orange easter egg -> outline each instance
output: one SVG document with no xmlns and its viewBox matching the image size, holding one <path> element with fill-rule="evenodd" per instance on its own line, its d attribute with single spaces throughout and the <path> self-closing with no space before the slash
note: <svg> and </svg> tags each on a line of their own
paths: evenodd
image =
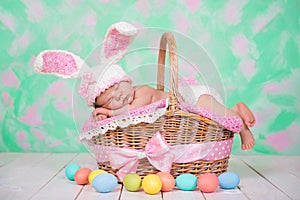
<svg viewBox="0 0 300 200">
<path fill-rule="evenodd" d="M 90 173 L 92 172 L 92 170 L 88 168 L 82 168 L 78 170 L 75 174 L 74 178 L 77 184 L 82 185 L 88 184 L 89 182 L 88 178 Z"/>
<path fill-rule="evenodd" d="M 158 175 L 161 180 L 162 184 L 162 186 L 161 191 L 166 192 L 171 191 L 175 186 L 175 180 L 173 176 L 169 173 L 165 172 L 159 172 L 155 175 Z"/>
<path fill-rule="evenodd" d="M 215 191 L 219 185 L 219 181 L 217 176 L 215 174 L 209 173 L 205 173 L 207 174 L 203 174 L 199 175 L 197 183 L 198 188 L 203 192 L 206 193 L 210 193 Z"/>
</svg>

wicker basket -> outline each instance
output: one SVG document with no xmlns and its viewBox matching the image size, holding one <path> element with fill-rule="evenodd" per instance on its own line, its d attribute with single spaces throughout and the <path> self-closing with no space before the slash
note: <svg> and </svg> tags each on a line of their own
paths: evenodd
<svg viewBox="0 0 300 200">
<path fill-rule="evenodd" d="M 136 125 L 131 125 L 125 128 L 118 127 L 116 130 L 109 130 L 104 134 L 100 134 L 92 138 L 92 143 L 96 145 L 100 145 L 139 150 L 144 150 L 147 143 L 158 130 L 159 130 L 169 145 L 188 144 L 190 143 L 197 144 L 214 141 L 221 141 L 231 139 L 234 133 L 213 121 L 204 117 L 191 113 L 180 110 L 176 96 L 178 89 L 178 71 L 176 45 L 173 35 L 170 33 L 164 33 L 161 38 L 158 62 L 158 69 L 157 90 L 164 90 L 164 77 L 165 63 L 166 47 L 168 46 L 170 69 L 170 103 L 165 114 L 153 123 L 140 123 Z M 216 173 L 218 175 L 223 172 L 227 171 L 229 156 L 223 159 L 210 161 L 204 160 L 199 160 L 187 163 L 173 163 L 170 173 L 175 177 L 181 174 L 186 173 L 198 174 L 210 172 Z M 147 158 L 139 159 L 137 173 L 142 176 L 142 177 L 150 173 L 155 173 L 159 171 L 150 164 Z M 99 168 L 116 175 L 117 170 L 113 170 L 109 162 L 98 162 Z"/>
</svg>

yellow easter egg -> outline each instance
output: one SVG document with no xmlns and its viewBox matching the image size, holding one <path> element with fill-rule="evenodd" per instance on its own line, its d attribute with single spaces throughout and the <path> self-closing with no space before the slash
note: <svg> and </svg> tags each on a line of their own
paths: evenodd
<svg viewBox="0 0 300 200">
<path fill-rule="evenodd" d="M 142 182 L 142 186 L 144 190 L 147 194 L 158 194 L 156 193 L 160 192 L 161 188 L 162 188 L 162 184 L 161 180 L 158 175 L 152 174 L 148 174 L 150 175 L 145 176 Z"/>
<path fill-rule="evenodd" d="M 98 170 L 94 170 L 89 174 L 88 179 L 89 183 L 92 184 L 92 182 L 95 176 L 96 176 L 102 173 L 107 173 L 103 170 L 99 169 Z"/>
</svg>

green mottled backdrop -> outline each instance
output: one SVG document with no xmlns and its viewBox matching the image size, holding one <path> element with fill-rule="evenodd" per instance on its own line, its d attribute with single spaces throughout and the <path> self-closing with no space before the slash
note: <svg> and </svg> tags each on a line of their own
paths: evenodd
<svg viewBox="0 0 300 200">
<path fill-rule="evenodd" d="M 1 88 L 0 113 L 0 151 L 70 152 L 85 151 L 85 147 L 77 139 L 78 135 L 79 123 L 86 116 L 79 113 L 83 111 L 90 112 L 85 106 L 81 99 L 74 100 L 73 92 L 76 84 L 74 80 L 64 80 L 51 76 L 36 75 L 33 71 L 32 64 L 35 57 L 39 52 L 45 49 L 64 49 L 75 53 L 85 58 L 102 42 L 105 32 L 111 24 L 121 20 L 125 20 L 141 27 L 158 27 L 168 30 L 175 31 L 192 39 L 204 48 L 214 62 L 226 94 L 226 105 L 230 107 L 239 101 L 244 101 L 251 107 L 257 119 L 257 124 L 252 130 L 256 140 L 256 145 L 254 149 L 248 152 L 241 152 L 239 137 L 235 137 L 234 154 L 252 154 L 256 153 L 279 154 L 300 154 L 300 93 L 298 87 L 300 87 L 299 45 L 300 38 L 299 31 L 299 0 L 224 0 L 220 1 L 196 0 L 169 1 L 165 0 L 130 0 L 126 1 L 116 0 L 68 0 L 64 1 L 54 0 L 49 1 L 29 0 L 0 0 L 0 74 Z M 141 56 L 137 59 L 142 63 L 145 57 Z M 79 107 L 74 115 L 74 106 Z"/>
</svg>

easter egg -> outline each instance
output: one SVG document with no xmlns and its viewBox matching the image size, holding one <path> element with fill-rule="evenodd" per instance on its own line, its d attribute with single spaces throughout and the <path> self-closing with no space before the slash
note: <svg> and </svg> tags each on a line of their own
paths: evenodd
<svg viewBox="0 0 300 200">
<path fill-rule="evenodd" d="M 79 168 L 81 169 L 77 170 L 76 174 L 75 172 L 74 178 L 77 184 L 82 185 L 88 184 L 89 180 L 88 182 L 88 178 L 89 174 L 93 171 L 91 169 L 87 168 Z"/>
<path fill-rule="evenodd" d="M 197 185 L 197 177 L 195 175 L 191 174 L 182 174 L 178 176 L 175 181 L 176 181 L 176 186 L 180 189 L 186 191 L 191 191 L 195 189 Z"/>
<path fill-rule="evenodd" d="M 129 173 L 131 174 L 128 174 L 124 177 L 123 182 L 124 187 L 129 191 L 134 192 L 138 191 L 140 188 L 142 183 L 142 179 L 141 178 L 138 174 L 133 173 Z"/>
<path fill-rule="evenodd" d="M 240 183 L 240 179 L 238 175 L 236 173 L 232 172 L 225 172 L 218 176 L 219 182 L 220 187 L 224 189 L 232 189 L 236 188 L 239 184 Z"/>
<path fill-rule="evenodd" d="M 148 194 L 156 194 L 160 191 L 162 187 L 162 183 L 159 177 L 160 176 L 158 176 L 154 174 L 150 174 L 146 176 L 145 176 L 142 181 L 142 186 L 144 191 Z"/>
<path fill-rule="evenodd" d="M 199 175 L 197 183 L 198 188 L 203 192 L 205 193 L 209 193 L 214 192 L 217 188 L 219 184 L 219 182 L 218 178 L 215 174 L 211 173 L 205 173 L 207 174 L 203 174 Z"/>
<path fill-rule="evenodd" d="M 106 193 L 110 192 L 114 189 L 115 189 L 118 183 L 118 182 L 117 178 L 113 175 L 109 173 L 102 173 L 95 176 L 95 177 L 92 182 L 92 185 L 95 190 L 101 193 Z"/>
<path fill-rule="evenodd" d="M 169 173 L 165 172 L 159 172 L 155 175 L 158 175 L 161 180 L 162 184 L 162 186 L 161 191 L 166 192 L 171 191 L 175 186 L 175 180 L 173 176 Z"/>
<path fill-rule="evenodd" d="M 71 163 L 67 165 L 65 169 L 65 174 L 68 179 L 72 181 L 74 181 L 74 176 L 78 169 L 79 170 L 81 168 L 80 165 L 79 165 L 75 163 Z"/>
<path fill-rule="evenodd" d="M 107 173 L 103 170 L 97 169 L 98 170 L 94 170 L 89 174 L 88 179 L 89 183 L 92 184 L 92 182 L 95 176 L 102 173 Z"/>
</svg>

